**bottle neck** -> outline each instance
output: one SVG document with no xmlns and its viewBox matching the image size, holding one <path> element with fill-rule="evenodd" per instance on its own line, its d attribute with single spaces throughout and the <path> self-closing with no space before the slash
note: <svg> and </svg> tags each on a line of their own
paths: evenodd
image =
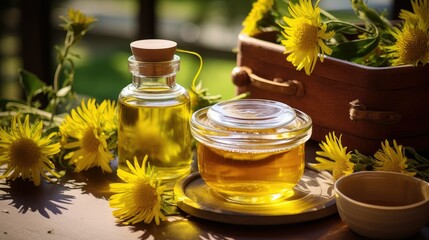
<svg viewBox="0 0 429 240">
<path fill-rule="evenodd" d="M 176 73 L 178 72 L 180 65 L 180 57 L 175 54 L 173 60 L 169 61 L 159 62 L 144 62 L 135 60 L 134 56 L 130 56 L 128 60 L 130 73 L 132 74 L 132 83 L 136 88 L 153 89 L 157 89 L 157 90 L 169 88 L 174 88 L 176 84 Z"/>
<path fill-rule="evenodd" d="M 170 76 L 158 77 L 149 77 L 138 75 L 134 75 L 133 73 L 132 78 L 132 82 L 133 86 L 139 89 L 159 89 L 174 88 L 176 85 L 176 76 L 175 74 Z"/>
</svg>

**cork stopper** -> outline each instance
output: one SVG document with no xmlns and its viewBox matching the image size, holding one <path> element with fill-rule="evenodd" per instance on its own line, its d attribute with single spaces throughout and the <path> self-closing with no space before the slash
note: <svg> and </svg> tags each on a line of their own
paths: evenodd
<svg viewBox="0 0 429 240">
<path fill-rule="evenodd" d="M 179 67 L 180 58 L 175 54 L 177 43 L 168 40 L 158 39 L 148 39 L 142 40 L 135 41 L 130 44 L 131 50 L 133 54 L 129 59 L 129 67 L 131 71 L 135 74 L 141 75 L 149 77 L 156 77 L 169 76 L 174 73 L 178 71 Z"/>
<path fill-rule="evenodd" d="M 147 39 L 145 40 L 141 40 L 135 41 L 130 44 L 131 50 L 134 56 L 135 60 L 145 62 L 160 62 L 169 61 L 173 59 L 176 49 L 177 43 L 169 40 L 157 39 Z"/>
</svg>

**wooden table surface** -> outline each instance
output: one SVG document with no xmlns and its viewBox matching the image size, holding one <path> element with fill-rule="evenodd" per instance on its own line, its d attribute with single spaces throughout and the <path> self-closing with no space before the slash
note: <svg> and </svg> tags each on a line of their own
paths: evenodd
<svg viewBox="0 0 429 240">
<path fill-rule="evenodd" d="M 20 179 L 10 182 L 0 179 L 0 239 L 41 239 L 45 240 L 54 239 L 77 239 L 81 240 L 108 239 L 199 239 L 204 240 L 265 239 L 363 239 L 348 229 L 341 220 L 337 213 L 324 218 L 307 222 L 281 225 L 255 226 L 238 225 L 214 222 L 197 218 L 183 213 L 179 215 L 168 217 L 168 221 L 163 221 L 160 225 L 140 223 L 132 226 L 127 226 L 116 223 L 108 203 L 110 195 L 108 184 L 118 180 L 115 174 L 102 174 L 99 168 L 80 173 L 68 173 L 60 184 L 54 184 L 43 181 L 41 186 L 37 187 Z M 429 226 L 426 226 L 415 239 L 429 239 Z M 314 148 L 310 147 L 310 151 L 307 150 L 307 156 L 314 159 Z M 4 171 L 4 167 L 0 171 Z"/>
</svg>

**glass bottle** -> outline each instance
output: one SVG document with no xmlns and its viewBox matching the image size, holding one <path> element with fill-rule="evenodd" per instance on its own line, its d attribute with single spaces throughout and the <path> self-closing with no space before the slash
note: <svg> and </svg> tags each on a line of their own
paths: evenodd
<svg viewBox="0 0 429 240">
<path fill-rule="evenodd" d="M 136 41 L 130 44 L 133 55 L 128 58 L 129 68 L 132 75 L 132 83 L 125 87 L 121 92 L 118 99 L 119 130 L 118 135 L 118 167 L 125 170 L 129 170 L 125 161 L 133 162 L 136 156 L 140 164 L 147 154 L 150 165 L 158 167 L 158 178 L 165 180 L 176 179 L 190 172 L 192 159 L 192 138 L 190 132 L 189 120 L 191 115 L 190 98 L 186 89 L 176 83 L 175 78 L 180 66 L 180 57 L 174 54 L 176 49 L 176 43 L 168 40 L 153 39 Z"/>
</svg>

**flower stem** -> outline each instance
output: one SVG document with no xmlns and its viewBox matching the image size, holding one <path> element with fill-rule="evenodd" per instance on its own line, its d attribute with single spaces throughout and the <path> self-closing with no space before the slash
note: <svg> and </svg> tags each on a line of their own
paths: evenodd
<svg viewBox="0 0 429 240">
<path fill-rule="evenodd" d="M 365 28 L 359 26 L 348 22 L 346 22 L 339 20 L 329 20 L 331 21 L 327 21 L 326 24 L 341 24 L 351 28 L 354 28 L 365 33 L 373 35 L 374 33 Z"/>
<path fill-rule="evenodd" d="M 74 40 L 74 36 L 72 31 L 67 31 L 67 33 L 64 42 L 64 46 L 63 53 L 61 52 L 58 53 L 58 64 L 55 71 L 53 83 L 53 92 L 51 110 L 52 115 L 51 118 L 51 123 L 56 113 L 57 101 L 57 93 L 59 89 L 59 83 L 60 75 L 63 69 L 64 63 L 68 56 L 70 48 L 73 46 Z"/>
<path fill-rule="evenodd" d="M 197 80 L 199 76 L 203 66 L 203 61 L 202 57 L 198 53 L 191 51 L 181 49 L 177 49 L 176 51 L 181 53 L 185 53 L 193 55 L 197 57 L 198 57 L 199 61 L 199 67 L 192 81 L 191 86 L 193 88 L 195 88 Z"/>
</svg>

